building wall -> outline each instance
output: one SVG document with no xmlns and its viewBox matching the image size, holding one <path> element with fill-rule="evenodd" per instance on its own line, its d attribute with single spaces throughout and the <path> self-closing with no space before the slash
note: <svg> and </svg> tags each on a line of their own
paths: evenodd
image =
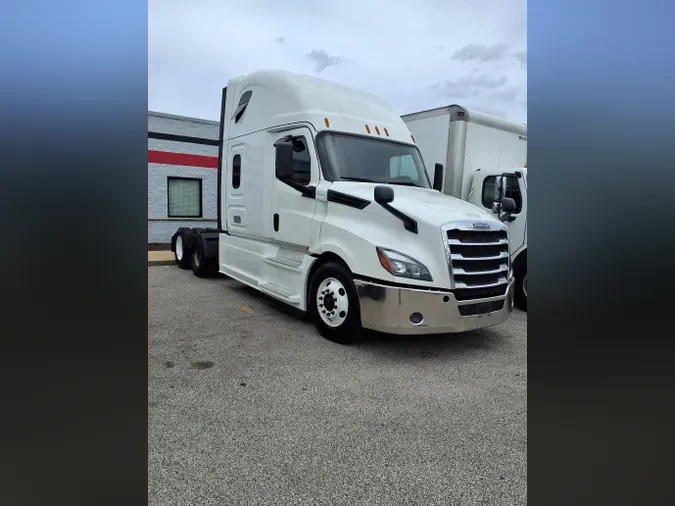
<svg viewBox="0 0 675 506">
<path fill-rule="evenodd" d="M 148 174 L 148 242 L 164 244 L 169 243 L 173 234 L 178 227 L 217 227 L 217 161 L 218 149 L 216 145 L 208 144 L 208 140 L 217 141 L 219 132 L 218 122 L 170 115 L 153 112 L 148 112 L 148 149 L 149 153 Z M 170 176 L 178 177 L 197 178 L 202 180 L 202 218 L 168 218 L 168 180 Z M 192 142 L 184 142 L 180 140 L 151 138 L 153 134 L 165 134 L 192 137 Z M 199 155 L 195 158 L 187 158 L 180 155 Z M 206 164 L 210 167 L 198 166 Z"/>
</svg>

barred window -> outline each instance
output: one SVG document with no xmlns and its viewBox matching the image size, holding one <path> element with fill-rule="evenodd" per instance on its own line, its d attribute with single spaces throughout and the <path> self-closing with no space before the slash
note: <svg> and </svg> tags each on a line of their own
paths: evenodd
<svg viewBox="0 0 675 506">
<path fill-rule="evenodd" d="M 168 177 L 168 216 L 176 218 L 202 218 L 202 180 L 197 178 Z"/>
</svg>

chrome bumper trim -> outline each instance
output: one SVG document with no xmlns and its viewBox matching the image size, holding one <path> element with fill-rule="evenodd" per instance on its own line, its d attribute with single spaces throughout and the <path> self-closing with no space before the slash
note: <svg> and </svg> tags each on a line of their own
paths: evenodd
<svg viewBox="0 0 675 506">
<path fill-rule="evenodd" d="M 354 280 L 360 300 L 361 322 L 364 328 L 387 333 L 408 335 L 462 332 L 499 324 L 507 320 L 513 310 L 514 279 L 510 278 L 505 296 L 463 301 L 457 301 L 454 295 L 448 292 L 396 287 L 360 280 Z M 473 304 L 490 303 L 504 299 L 504 304 L 500 310 L 471 316 L 462 316 L 458 307 Z M 418 324 L 411 323 L 410 318 L 411 313 L 421 313 L 424 319 Z"/>
</svg>

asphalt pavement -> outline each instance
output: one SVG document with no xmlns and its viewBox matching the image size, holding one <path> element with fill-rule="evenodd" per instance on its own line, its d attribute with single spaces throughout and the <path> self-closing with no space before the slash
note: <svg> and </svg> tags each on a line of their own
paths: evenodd
<svg viewBox="0 0 675 506">
<path fill-rule="evenodd" d="M 369 333 L 362 344 L 341 347 L 322 338 L 311 323 L 283 311 L 238 282 L 227 278 L 201 279 L 174 266 L 152 266 L 150 270 L 150 504 L 158 506 L 181 505 L 525 505 L 527 493 L 527 429 L 526 425 L 527 351 L 527 314 L 517 311 L 504 325 L 465 334 L 403 338 Z"/>
</svg>

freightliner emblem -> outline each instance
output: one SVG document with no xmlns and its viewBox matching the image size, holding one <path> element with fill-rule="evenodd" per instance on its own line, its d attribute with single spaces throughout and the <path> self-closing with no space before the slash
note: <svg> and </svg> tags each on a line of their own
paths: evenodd
<svg viewBox="0 0 675 506">
<path fill-rule="evenodd" d="M 488 229 L 490 228 L 490 224 L 488 223 L 481 222 L 477 222 L 472 224 L 472 227 L 476 229 Z"/>
</svg>

